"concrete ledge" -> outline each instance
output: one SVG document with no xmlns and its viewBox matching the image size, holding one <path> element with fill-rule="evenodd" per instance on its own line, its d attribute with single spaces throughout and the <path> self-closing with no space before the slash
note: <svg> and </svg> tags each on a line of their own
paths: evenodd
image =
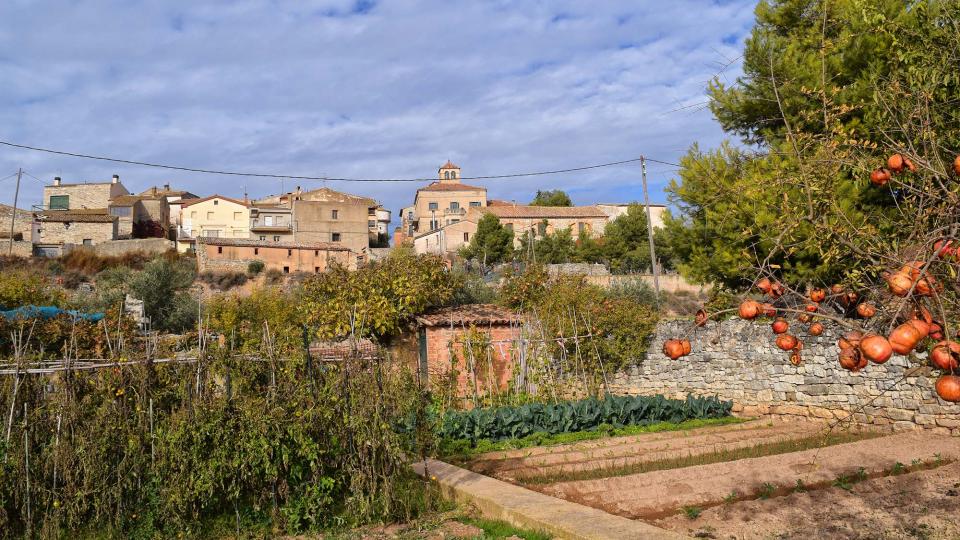
<svg viewBox="0 0 960 540">
<path fill-rule="evenodd" d="M 600 510 L 552 497 L 463 469 L 437 460 L 429 459 L 413 464 L 413 470 L 422 476 L 428 474 L 440 487 L 444 495 L 459 502 L 474 504 L 486 518 L 503 520 L 519 527 L 544 531 L 562 539 L 579 540 L 617 540 L 628 539 L 675 540 L 685 537 L 640 521 L 636 521 L 606 513 Z"/>
</svg>

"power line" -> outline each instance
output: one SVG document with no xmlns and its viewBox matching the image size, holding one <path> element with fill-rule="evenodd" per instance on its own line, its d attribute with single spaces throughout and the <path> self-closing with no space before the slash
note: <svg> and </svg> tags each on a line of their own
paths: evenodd
<svg viewBox="0 0 960 540">
<path fill-rule="evenodd" d="M 434 178 L 354 178 L 261 173 L 230 171 L 187 167 L 92 155 L 25 145 L 0 140 L 0 144 L 15 148 L 79 158 L 96 160 L 164 169 L 207 174 L 269 178 L 320 181 L 363 182 L 417 182 L 434 181 Z M 582 171 L 639 162 L 643 158 L 633 158 L 624 160 L 555 170 L 466 177 L 461 177 L 460 180 L 490 180 L 548 175 Z M 673 166 L 679 165 L 646 157 L 647 161 Z"/>
</svg>

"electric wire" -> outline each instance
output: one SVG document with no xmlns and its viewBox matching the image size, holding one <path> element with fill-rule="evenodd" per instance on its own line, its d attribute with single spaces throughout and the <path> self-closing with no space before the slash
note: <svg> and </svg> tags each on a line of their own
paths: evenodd
<svg viewBox="0 0 960 540">
<path fill-rule="evenodd" d="M 434 181 L 434 178 L 355 178 L 324 176 L 313 176 L 247 172 L 188 167 L 93 155 L 19 144 L 7 141 L 0 140 L 0 145 L 16 148 L 65 156 L 171 170 L 208 174 L 283 179 L 319 181 L 360 182 L 417 182 Z M 491 175 L 467 176 L 458 179 L 462 180 L 492 180 L 560 174 L 615 166 L 644 161 L 678 167 L 678 164 L 646 157 L 634 158 L 597 164 L 553 170 Z"/>
</svg>

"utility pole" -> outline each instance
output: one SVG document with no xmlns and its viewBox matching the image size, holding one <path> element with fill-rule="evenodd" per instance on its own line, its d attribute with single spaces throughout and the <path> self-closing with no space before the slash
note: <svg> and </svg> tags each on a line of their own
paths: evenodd
<svg viewBox="0 0 960 540">
<path fill-rule="evenodd" d="M 651 260 L 651 264 L 654 281 L 654 285 L 657 302 L 659 303 L 660 294 L 659 279 L 659 271 L 655 251 L 651 214 L 647 185 L 646 172 L 645 157 L 641 155 L 640 159 L 642 171 L 642 185 L 647 219 L 648 237 Z"/>
<path fill-rule="evenodd" d="M 16 215 L 17 210 L 18 198 L 20 183 L 22 175 L 22 168 L 18 168 L 17 178 L 12 211 L 11 215 L 10 234 L 8 254 L 12 256 Z"/>
</svg>

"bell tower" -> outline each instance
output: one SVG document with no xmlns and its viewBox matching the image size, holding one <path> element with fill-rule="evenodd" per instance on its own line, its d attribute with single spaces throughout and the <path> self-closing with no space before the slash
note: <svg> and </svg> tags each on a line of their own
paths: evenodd
<svg viewBox="0 0 960 540">
<path fill-rule="evenodd" d="M 460 183 L 461 177 L 461 168 L 448 160 L 445 164 L 438 169 L 439 182 L 443 183 Z"/>
</svg>

